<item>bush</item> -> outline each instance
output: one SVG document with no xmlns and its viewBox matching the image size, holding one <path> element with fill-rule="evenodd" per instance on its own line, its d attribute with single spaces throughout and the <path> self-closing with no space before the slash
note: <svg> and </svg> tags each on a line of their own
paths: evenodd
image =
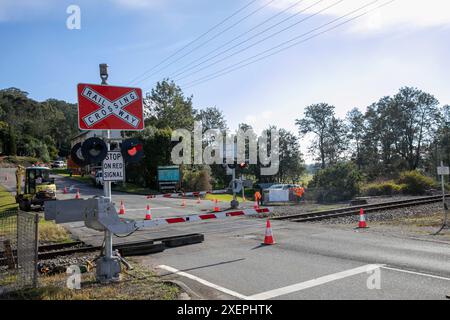
<svg viewBox="0 0 450 320">
<path fill-rule="evenodd" d="M 208 169 L 204 169 L 197 171 L 193 171 L 183 170 L 183 189 L 185 192 L 194 191 L 205 191 L 213 189 L 210 182 L 211 178 Z"/>
<path fill-rule="evenodd" d="M 362 179 L 361 174 L 353 163 L 341 163 L 323 170 L 318 171 L 308 186 L 309 191 L 313 193 L 316 200 L 321 203 L 325 203 L 350 200 L 359 193 L 359 185 Z"/>
<path fill-rule="evenodd" d="M 389 196 L 393 195 L 397 195 L 401 193 L 404 187 L 405 186 L 397 184 L 393 181 L 387 181 L 385 182 L 377 183 L 373 183 L 366 185 L 362 187 L 362 194 L 368 196 L 382 196 L 386 195 Z"/>
<path fill-rule="evenodd" d="M 403 191 L 405 194 L 416 195 L 421 195 L 425 194 L 427 190 L 431 189 L 436 188 L 436 184 L 434 180 L 424 175 L 417 171 L 407 171 L 401 173 L 397 183 L 404 184 Z"/>
</svg>

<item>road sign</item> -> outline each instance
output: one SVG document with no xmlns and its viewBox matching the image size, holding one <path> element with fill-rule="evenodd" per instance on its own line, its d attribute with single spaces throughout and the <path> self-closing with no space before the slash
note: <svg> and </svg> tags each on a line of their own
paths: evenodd
<svg viewBox="0 0 450 320">
<path fill-rule="evenodd" d="M 106 157 L 103 162 L 103 172 L 102 170 L 103 181 L 124 181 L 124 164 L 123 157 L 120 151 L 109 151 Z"/>
<path fill-rule="evenodd" d="M 448 167 L 447 167 L 442 166 L 437 168 L 438 174 L 439 175 L 450 175 L 450 168 Z"/>
<path fill-rule="evenodd" d="M 125 130 L 129 131 L 138 130 L 143 130 L 144 126 L 143 117 L 143 109 L 142 90 L 138 88 L 119 87 L 103 85 L 85 84 L 78 84 L 78 121 L 80 130 Z"/>
</svg>

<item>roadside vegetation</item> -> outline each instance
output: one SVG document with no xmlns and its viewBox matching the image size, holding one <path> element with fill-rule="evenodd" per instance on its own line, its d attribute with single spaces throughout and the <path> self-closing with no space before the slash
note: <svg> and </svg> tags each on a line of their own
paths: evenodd
<svg viewBox="0 0 450 320">
<path fill-rule="evenodd" d="M 39 287 L 36 289 L 27 289 L 9 293 L 0 297 L 0 299 L 7 300 L 17 299 L 24 300 L 174 300 L 178 299 L 181 290 L 176 286 L 170 283 L 162 281 L 154 272 L 145 267 L 135 263 L 133 265 L 134 269 L 123 273 L 123 280 L 118 283 L 103 285 L 95 282 L 95 272 L 83 273 L 81 286 L 81 290 L 71 290 L 66 287 L 67 275 L 66 273 L 48 276 L 42 276 L 39 281 Z"/>
<path fill-rule="evenodd" d="M 441 160 L 450 165 L 450 105 L 443 105 L 431 94 L 412 87 L 402 87 L 395 95 L 383 97 L 369 105 L 353 109 L 342 119 L 336 115 L 334 106 L 324 102 L 304 106 L 304 113 L 295 120 L 298 135 L 282 128 L 269 126 L 263 131 L 270 136 L 271 130 L 276 130 L 279 137 L 280 164 L 278 172 L 272 176 L 260 176 L 261 165 L 250 165 L 244 169 L 236 169 L 238 178 L 241 174 L 257 183 L 298 183 L 307 187 L 307 197 L 325 203 L 346 201 L 356 196 L 369 195 L 420 195 L 435 187 L 437 165 Z M 128 137 L 137 137 L 143 142 L 144 156 L 141 162 L 127 165 L 126 173 L 127 181 L 124 191 L 143 193 L 157 189 L 157 166 L 171 164 L 171 151 L 176 143 L 171 141 L 173 130 L 184 129 L 193 132 L 195 121 L 202 121 L 203 132 L 209 129 L 229 130 L 224 113 L 215 107 L 195 108 L 192 96 L 186 96 L 180 87 L 168 78 L 156 84 L 144 100 L 145 128 L 142 132 L 128 133 Z M 64 157 L 68 155 L 70 147 L 70 138 L 77 134 L 76 105 L 52 99 L 40 103 L 29 98 L 27 93 L 15 88 L 0 90 L 0 151 L 12 163 L 19 161 L 16 156 L 26 157 L 30 160 L 38 159 L 45 162 L 58 156 Z M 187 192 L 226 188 L 231 180 L 221 164 L 213 165 L 182 165 L 183 190 Z M 308 151 L 314 160 L 313 164 L 305 165 L 300 149 L 300 142 L 307 137 L 312 141 Z M 241 123 L 238 128 L 244 131 L 252 128 L 249 124 Z M 89 182 L 90 177 L 73 177 L 76 181 Z M 206 136 L 202 142 L 203 147 L 211 146 L 211 142 Z M 43 128 L 32 124 L 41 122 L 53 124 Z M 51 115 L 51 119 L 42 120 L 43 115 Z M 64 175 L 68 173 L 57 170 Z"/>
<path fill-rule="evenodd" d="M 368 184 L 362 187 L 362 194 L 369 196 L 381 196 L 406 195 L 423 195 L 431 190 L 439 187 L 437 182 L 429 177 L 425 176 L 417 171 L 408 171 L 401 173 L 399 178 L 395 180 L 386 181 Z"/>
<path fill-rule="evenodd" d="M 4 156 L 0 157 L 0 167 L 15 167 L 19 165 L 26 167 L 31 166 L 31 165 L 40 161 L 40 159 L 34 157 L 10 156 Z"/>
<path fill-rule="evenodd" d="M 54 223 L 50 221 L 45 221 L 41 216 L 39 224 L 39 239 L 40 243 L 54 243 L 69 242 L 71 241 L 70 234 L 61 226 Z M 15 199 L 12 195 L 7 189 L 0 185 L 0 220 L 2 216 L 13 210 L 17 210 L 18 206 L 15 201 Z M 0 234 L 4 234 L 10 230 L 16 229 L 15 227 L 7 223 L 0 223 Z M 10 221 L 14 222 L 14 220 L 8 219 L 4 221 Z"/>
</svg>

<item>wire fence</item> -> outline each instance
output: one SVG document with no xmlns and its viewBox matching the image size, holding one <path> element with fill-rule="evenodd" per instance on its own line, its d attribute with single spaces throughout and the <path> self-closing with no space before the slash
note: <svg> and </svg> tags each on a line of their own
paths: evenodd
<svg viewBox="0 0 450 320">
<path fill-rule="evenodd" d="M 38 277 L 37 271 L 38 249 L 38 224 L 39 218 L 38 214 L 19 211 L 15 210 L 0 212 L 0 295 L 4 293 L 31 287 L 37 287 Z"/>
</svg>

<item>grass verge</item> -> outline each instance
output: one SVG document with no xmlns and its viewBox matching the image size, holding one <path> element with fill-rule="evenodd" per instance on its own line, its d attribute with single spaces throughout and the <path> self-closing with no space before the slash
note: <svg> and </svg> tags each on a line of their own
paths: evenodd
<svg viewBox="0 0 450 320">
<path fill-rule="evenodd" d="M 229 194 L 207 194 L 205 198 L 207 200 L 213 200 L 217 199 L 219 201 L 230 201 L 233 199 L 233 195 Z M 243 202 L 243 198 L 241 196 L 237 196 L 237 200 L 240 202 Z M 251 200 L 247 198 L 247 201 Z"/>
<path fill-rule="evenodd" d="M 83 176 L 75 175 L 70 176 L 70 174 L 66 173 L 56 173 L 59 175 L 64 177 L 69 178 L 76 181 L 88 184 L 92 184 L 92 179 L 91 177 L 87 175 Z"/>
<path fill-rule="evenodd" d="M 117 185 L 113 185 L 112 188 L 115 191 L 133 194 L 144 195 L 154 194 L 158 194 L 159 192 L 152 189 L 138 186 L 132 183 L 127 182 L 124 186 L 120 181 Z M 93 181 L 91 177 L 87 175 L 85 176 L 74 175 L 70 176 L 65 169 L 58 169 L 57 171 L 53 171 L 53 173 L 83 183 L 92 185 Z"/>
<path fill-rule="evenodd" d="M 53 222 L 45 220 L 41 218 L 39 224 L 39 239 L 41 243 L 56 243 L 67 242 L 71 241 L 70 235 L 62 226 L 58 225 Z M 2 214 L 4 214 L 9 210 L 17 210 L 18 206 L 15 202 L 15 199 L 7 189 L 0 185 L 0 234 L 4 234 L 12 232 L 16 227 L 16 223 L 14 219 L 6 219 L 2 221 L 1 218 Z"/>
<path fill-rule="evenodd" d="M 0 185 L 0 214 L 1 214 L 8 210 L 14 210 L 18 208 L 18 204 L 17 204 L 15 199 L 9 191 L 4 187 Z"/>
<path fill-rule="evenodd" d="M 166 282 L 161 281 L 159 277 L 151 270 L 138 264 L 134 264 L 134 269 L 126 273 L 122 273 L 122 279 L 120 282 L 107 285 L 103 285 L 95 282 L 95 272 L 91 272 L 82 274 L 81 290 L 71 290 L 66 287 L 67 274 L 59 274 L 40 278 L 40 286 L 36 289 L 29 289 L 13 292 L 0 296 L 0 299 L 9 300 L 9 299 L 30 300 L 176 300 L 180 293 L 180 289 L 176 286 Z"/>
<path fill-rule="evenodd" d="M 138 186 L 132 183 L 127 182 L 124 186 L 122 183 L 116 184 L 118 185 L 113 186 L 113 190 L 121 192 L 129 193 L 134 194 L 145 195 L 154 194 L 158 194 L 159 192 L 155 190 L 148 188 Z"/>
</svg>

